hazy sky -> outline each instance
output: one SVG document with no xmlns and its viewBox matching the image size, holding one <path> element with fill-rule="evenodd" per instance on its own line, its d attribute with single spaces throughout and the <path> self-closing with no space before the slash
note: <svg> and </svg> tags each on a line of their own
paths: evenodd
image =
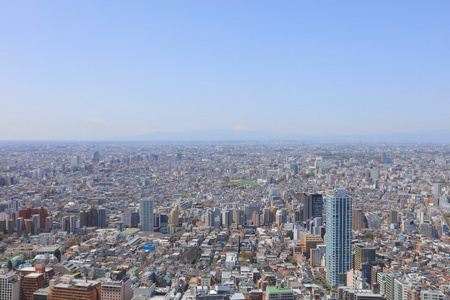
<svg viewBox="0 0 450 300">
<path fill-rule="evenodd" d="M 0 140 L 33 139 L 105 139 L 128 136 L 136 136 L 157 131 L 178 131 L 204 129 L 228 129 L 291 133 L 306 135 L 342 135 L 409 132 L 433 130 L 450 130 L 450 1 L 374 1 L 191 0 L 179 1 L 4 1 L 0 2 Z"/>
</svg>

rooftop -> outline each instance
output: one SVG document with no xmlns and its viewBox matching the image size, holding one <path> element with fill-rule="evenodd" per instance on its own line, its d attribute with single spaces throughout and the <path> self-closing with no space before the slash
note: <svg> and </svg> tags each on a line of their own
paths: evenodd
<svg viewBox="0 0 450 300">
<path fill-rule="evenodd" d="M 292 293 L 292 290 L 290 289 L 279 289 L 275 286 L 269 286 L 268 285 L 267 290 L 269 293 L 269 294 L 280 293 Z"/>
</svg>

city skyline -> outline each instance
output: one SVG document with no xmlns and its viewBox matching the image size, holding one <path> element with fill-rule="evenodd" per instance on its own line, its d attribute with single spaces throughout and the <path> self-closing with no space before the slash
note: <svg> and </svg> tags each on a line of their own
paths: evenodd
<svg viewBox="0 0 450 300">
<path fill-rule="evenodd" d="M 142 2 L 133 4 L 112 2 L 106 7 L 101 3 L 81 2 L 75 3 L 58 2 L 36 3 L 5 2 L 1 4 L 0 33 L 2 37 L 0 77 L 2 81 L 0 103 L 3 112 L 0 124 L 4 129 L 0 135 L 0 140 L 105 140 L 128 139 L 149 134 L 212 130 L 232 131 L 237 134 L 257 132 L 272 136 L 328 137 L 450 131 L 446 113 L 450 108 L 450 92 L 446 79 L 450 76 L 448 55 L 450 43 L 447 22 L 450 16 L 450 4 L 445 2 L 425 3 L 415 1 L 348 3 L 286 1 L 282 3 L 248 1 Z"/>
<path fill-rule="evenodd" d="M 56 299 L 155 300 L 160 299 L 273 300 L 342 299 L 359 298 L 378 300 L 417 299 L 445 299 L 449 298 L 448 258 L 450 254 L 450 235 L 448 229 L 450 218 L 450 145 L 310 143 L 287 142 L 261 143 L 56 143 L 10 142 L 0 146 L 0 238 L 3 250 L 0 271 L 0 296 L 1 300 Z"/>
</svg>

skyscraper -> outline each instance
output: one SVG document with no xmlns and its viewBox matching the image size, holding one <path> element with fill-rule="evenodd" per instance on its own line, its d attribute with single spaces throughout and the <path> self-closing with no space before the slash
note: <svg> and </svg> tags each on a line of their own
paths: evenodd
<svg viewBox="0 0 450 300">
<path fill-rule="evenodd" d="M 327 274 L 326 274 L 328 283 L 333 286 L 340 286 L 346 284 L 346 272 L 351 269 L 352 265 L 351 240 L 352 240 L 352 198 L 346 195 L 345 189 L 335 189 L 333 192 L 327 195 L 326 210 L 326 252 Z"/>
<path fill-rule="evenodd" d="M 146 231 L 153 231 L 153 217 L 154 219 L 153 210 L 153 199 L 142 199 L 140 202 L 140 226 L 141 230 Z"/>
</svg>

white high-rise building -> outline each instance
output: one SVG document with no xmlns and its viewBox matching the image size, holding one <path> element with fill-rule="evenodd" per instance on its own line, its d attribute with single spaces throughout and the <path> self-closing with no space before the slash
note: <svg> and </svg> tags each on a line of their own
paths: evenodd
<svg viewBox="0 0 450 300">
<path fill-rule="evenodd" d="M 351 269 L 352 265 L 351 243 L 352 239 L 352 198 L 346 195 L 345 189 L 335 189 L 332 194 L 327 195 L 326 210 L 326 249 L 327 281 L 332 286 L 339 286 L 346 285 L 346 273 Z"/>
<path fill-rule="evenodd" d="M 140 201 L 140 226 L 141 230 L 146 231 L 153 231 L 154 229 L 153 225 L 154 223 L 154 211 L 153 213 L 154 207 L 153 209 L 154 204 L 153 199 L 144 199 Z"/>
</svg>

